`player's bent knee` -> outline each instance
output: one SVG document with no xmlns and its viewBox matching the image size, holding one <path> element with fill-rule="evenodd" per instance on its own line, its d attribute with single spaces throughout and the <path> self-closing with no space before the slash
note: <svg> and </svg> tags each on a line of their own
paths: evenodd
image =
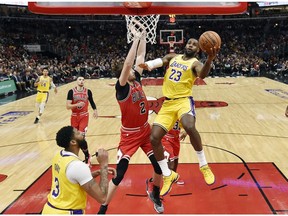
<svg viewBox="0 0 288 216">
<path fill-rule="evenodd" d="M 150 136 L 150 141 L 152 145 L 153 146 L 157 146 L 161 144 L 161 139 L 160 139 L 152 134 Z"/>
<path fill-rule="evenodd" d="M 185 127 L 185 131 L 189 134 L 191 134 L 197 132 L 195 125 L 190 125 L 187 127 Z"/>
</svg>

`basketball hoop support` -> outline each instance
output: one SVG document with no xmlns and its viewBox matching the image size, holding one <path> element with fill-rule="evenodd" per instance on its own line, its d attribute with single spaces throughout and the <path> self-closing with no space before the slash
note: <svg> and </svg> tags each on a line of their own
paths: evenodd
<svg viewBox="0 0 288 216">
<path fill-rule="evenodd" d="M 174 47 L 175 42 L 173 41 L 169 41 L 169 51 L 170 53 L 174 53 L 175 52 Z"/>
</svg>

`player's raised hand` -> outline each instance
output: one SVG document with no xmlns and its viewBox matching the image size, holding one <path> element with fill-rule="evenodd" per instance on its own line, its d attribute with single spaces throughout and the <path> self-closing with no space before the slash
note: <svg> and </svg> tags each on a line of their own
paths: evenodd
<svg viewBox="0 0 288 216">
<path fill-rule="evenodd" d="M 207 54 L 210 59 L 211 57 L 211 60 L 214 60 L 219 52 L 220 51 L 220 47 L 214 47 L 209 49 L 211 50 L 209 51 L 205 51 Z"/>
</svg>

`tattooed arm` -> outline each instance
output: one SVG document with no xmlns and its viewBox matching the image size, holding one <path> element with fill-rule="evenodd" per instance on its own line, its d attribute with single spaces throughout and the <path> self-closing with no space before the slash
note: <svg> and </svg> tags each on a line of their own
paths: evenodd
<svg viewBox="0 0 288 216">
<path fill-rule="evenodd" d="M 106 199 L 108 190 L 108 153 L 107 151 L 103 149 L 99 149 L 97 159 L 100 165 L 100 180 L 99 184 L 93 179 L 86 183 L 87 184 L 82 185 L 83 188 L 86 192 L 100 203 L 104 203 Z"/>
</svg>

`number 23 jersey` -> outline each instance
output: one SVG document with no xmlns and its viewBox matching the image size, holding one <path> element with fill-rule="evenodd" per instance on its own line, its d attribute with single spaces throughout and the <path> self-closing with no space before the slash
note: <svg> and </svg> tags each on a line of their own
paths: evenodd
<svg viewBox="0 0 288 216">
<path fill-rule="evenodd" d="M 171 59 L 165 73 L 163 86 L 162 88 L 163 94 L 165 97 L 173 99 L 174 98 L 178 98 L 192 96 L 192 87 L 197 77 L 192 70 L 192 66 L 195 61 L 199 61 L 195 58 L 192 58 L 187 60 L 183 60 L 183 55 L 176 55 L 175 57 Z"/>
</svg>

